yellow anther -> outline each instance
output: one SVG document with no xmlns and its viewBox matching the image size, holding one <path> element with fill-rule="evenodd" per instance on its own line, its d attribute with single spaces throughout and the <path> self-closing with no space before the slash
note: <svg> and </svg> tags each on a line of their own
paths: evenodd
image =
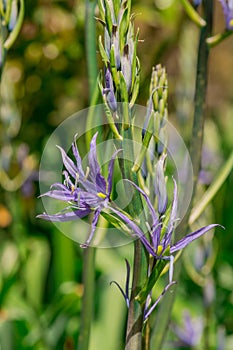
<svg viewBox="0 0 233 350">
<path fill-rule="evenodd" d="M 104 199 L 108 196 L 107 195 L 101 192 L 99 192 L 98 191 L 97 196 L 103 199 Z"/>
<path fill-rule="evenodd" d="M 71 187 L 71 193 L 73 194 L 76 188 L 73 184 Z"/>
<path fill-rule="evenodd" d="M 156 253 L 157 255 L 161 255 L 163 251 L 163 246 L 162 245 L 158 245 Z"/>
<path fill-rule="evenodd" d="M 231 26 L 232 28 L 233 24 L 233 20 L 232 18 L 229 22 L 229 26 Z"/>
</svg>

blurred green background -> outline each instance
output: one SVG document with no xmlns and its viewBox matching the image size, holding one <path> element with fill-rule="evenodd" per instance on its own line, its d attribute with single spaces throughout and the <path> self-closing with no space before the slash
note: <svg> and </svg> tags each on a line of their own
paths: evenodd
<svg viewBox="0 0 233 350">
<path fill-rule="evenodd" d="M 19 36 L 7 56 L 1 83 L 0 141 L 1 145 L 0 193 L 0 350 L 29 350 L 76 349 L 81 319 L 80 314 L 83 289 L 82 282 L 82 251 L 78 244 L 61 234 L 53 224 L 34 218 L 44 210 L 39 196 L 38 169 L 42 152 L 48 138 L 58 125 L 72 114 L 88 106 L 89 96 L 86 59 L 85 26 L 85 2 L 72 0 L 63 1 L 35 0 L 25 0 L 25 19 Z M 208 223 L 219 223 L 226 227 L 225 231 L 218 230 L 215 236 L 211 235 L 188 248 L 184 255 L 182 272 L 168 336 L 164 349 L 173 349 L 178 338 L 174 329 L 175 325 L 182 326 L 182 313 L 187 308 L 194 319 L 199 316 L 203 321 L 203 337 L 195 349 L 205 349 L 205 333 L 210 337 L 211 349 L 219 349 L 223 337 L 226 343 L 224 349 L 231 350 L 233 346 L 233 191 L 233 177 L 232 172 L 196 225 Z M 140 42 L 138 46 L 138 55 L 141 62 L 141 83 L 138 104 L 145 105 L 148 97 L 148 88 L 152 66 L 161 63 L 166 66 L 169 84 L 169 119 L 177 128 L 188 145 L 190 139 L 193 111 L 193 99 L 199 30 L 187 17 L 179 1 L 173 0 L 133 1 L 132 11 L 135 15 L 135 28 L 140 27 Z M 210 51 L 209 77 L 202 174 L 198 190 L 201 195 L 227 159 L 233 147 L 233 36 Z M 96 278 L 95 304 L 90 349 L 119 350 L 124 348 L 124 330 L 126 322 L 126 306 L 118 290 L 109 284 L 113 279 L 124 285 L 126 256 L 132 264 L 133 244 L 117 248 L 97 250 L 95 274 Z M 214 34 L 224 30 L 224 20 L 220 4 L 215 2 Z M 97 34 L 101 33 L 102 27 L 97 24 Z M 97 51 L 98 66 L 103 68 Z"/>
</svg>

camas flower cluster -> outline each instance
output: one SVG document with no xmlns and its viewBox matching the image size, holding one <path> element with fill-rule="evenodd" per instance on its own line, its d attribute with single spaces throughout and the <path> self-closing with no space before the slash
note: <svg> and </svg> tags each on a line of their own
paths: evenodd
<svg viewBox="0 0 233 350">
<path fill-rule="evenodd" d="M 155 181 L 155 191 L 157 195 L 158 203 L 158 211 L 155 210 L 146 192 L 128 179 L 123 180 L 130 183 L 144 199 L 150 217 L 147 222 L 148 232 L 143 231 L 138 221 L 112 203 L 110 198 L 112 190 L 114 163 L 119 150 L 114 153 L 108 165 L 108 176 L 106 180 L 101 173 L 101 168 L 97 158 L 96 142 L 97 136 L 97 132 L 93 137 L 90 144 L 90 150 L 88 156 L 89 165 L 86 172 L 84 172 L 81 158 L 75 140 L 72 145 L 72 149 L 75 162 L 71 159 L 61 147 L 58 147 L 61 153 L 64 166 L 67 169 L 63 172 L 64 178 L 64 183 L 54 183 L 49 191 L 41 195 L 68 202 L 67 208 L 61 212 L 51 215 L 45 213 L 38 216 L 40 218 L 53 221 L 66 221 L 80 219 L 94 212 L 92 224 L 92 229 L 89 237 L 82 247 L 86 247 L 91 243 L 97 224 L 101 212 L 108 210 L 119 218 L 123 223 L 129 227 L 132 237 L 140 239 L 143 245 L 149 254 L 157 259 L 168 259 L 172 254 L 185 247 L 194 240 L 202 235 L 217 225 L 209 225 L 187 235 L 179 241 L 175 243 L 172 242 L 172 237 L 177 221 L 177 216 L 178 194 L 176 181 L 173 178 L 174 184 L 174 193 L 168 223 L 165 225 L 164 214 L 168 208 L 168 204 L 165 180 L 163 170 L 164 157 L 160 158 L 157 168 L 157 175 Z"/>
</svg>

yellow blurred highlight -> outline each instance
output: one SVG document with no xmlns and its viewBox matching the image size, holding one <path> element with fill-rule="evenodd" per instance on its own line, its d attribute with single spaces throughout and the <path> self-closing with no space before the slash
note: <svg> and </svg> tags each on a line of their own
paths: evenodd
<svg viewBox="0 0 233 350">
<path fill-rule="evenodd" d="M 4 205 L 0 204 L 0 228 L 5 228 L 9 226 L 12 221 L 12 217 L 9 211 Z"/>
</svg>

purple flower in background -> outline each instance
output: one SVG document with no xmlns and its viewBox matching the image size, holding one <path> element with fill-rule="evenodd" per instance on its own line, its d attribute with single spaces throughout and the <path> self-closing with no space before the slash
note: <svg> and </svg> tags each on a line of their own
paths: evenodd
<svg viewBox="0 0 233 350">
<path fill-rule="evenodd" d="M 194 7 L 198 7 L 202 2 L 202 0 L 193 0 L 193 3 Z"/>
<path fill-rule="evenodd" d="M 97 133 L 93 137 L 90 144 L 90 151 L 88 155 L 88 159 L 89 165 L 85 174 L 82 165 L 82 161 L 75 141 L 73 142 L 72 147 L 73 154 L 75 158 L 75 164 L 62 148 L 58 146 L 62 157 L 63 163 L 66 169 L 63 173 L 65 177 L 64 184 L 60 183 L 54 183 L 51 187 L 50 191 L 46 192 L 41 196 L 46 196 L 67 202 L 69 205 L 62 211 L 56 214 L 50 215 L 46 213 L 36 216 L 40 218 L 57 222 L 63 222 L 85 217 L 92 212 L 94 212 L 94 216 L 92 222 L 92 227 L 91 232 L 86 242 L 81 247 L 87 247 L 91 241 L 96 228 L 99 216 L 102 210 L 107 207 L 110 200 L 110 196 L 112 188 L 112 181 L 114 162 L 117 152 L 115 152 L 109 163 L 108 170 L 108 176 L 107 180 L 102 176 L 100 166 L 97 159 L 96 145 Z"/>
<path fill-rule="evenodd" d="M 176 347 L 190 347 L 190 348 L 198 345 L 200 341 L 203 330 L 203 322 L 201 318 L 192 319 L 189 313 L 190 312 L 185 311 L 183 314 L 183 327 L 173 326 L 173 330 L 179 339 L 179 341 L 176 345 Z"/>
<path fill-rule="evenodd" d="M 233 0 L 219 0 L 222 6 L 225 18 L 226 24 L 226 29 L 229 30 L 233 30 Z"/>
</svg>

